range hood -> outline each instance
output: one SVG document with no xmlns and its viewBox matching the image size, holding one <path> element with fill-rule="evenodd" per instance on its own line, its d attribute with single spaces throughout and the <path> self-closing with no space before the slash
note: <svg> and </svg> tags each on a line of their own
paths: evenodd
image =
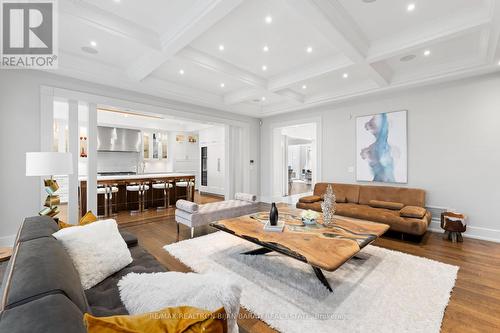
<svg viewBox="0 0 500 333">
<path fill-rule="evenodd" d="M 141 133 L 139 130 L 135 130 L 129 129 L 112 127 L 98 126 L 97 145 L 97 151 L 120 152 L 141 152 Z"/>
</svg>

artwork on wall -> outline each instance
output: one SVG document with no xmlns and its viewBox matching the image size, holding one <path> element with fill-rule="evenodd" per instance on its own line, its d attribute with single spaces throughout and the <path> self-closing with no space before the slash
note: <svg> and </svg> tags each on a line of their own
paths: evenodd
<svg viewBox="0 0 500 333">
<path fill-rule="evenodd" d="M 198 136 L 196 135 L 189 135 L 188 138 L 188 142 L 193 143 L 197 143 L 198 139 Z"/>
<path fill-rule="evenodd" d="M 184 142 L 185 140 L 185 136 L 183 135 L 176 135 L 176 142 L 181 143 L 179 142 Z"/>
<path fill-rule="evenodd" d="M 356 143 L 357 165 L 357 181 L 365 181 L 395 183 L 407 183 L 407 110 L 372 115 L 357 117 L 356 122 Z"/>
</svg>

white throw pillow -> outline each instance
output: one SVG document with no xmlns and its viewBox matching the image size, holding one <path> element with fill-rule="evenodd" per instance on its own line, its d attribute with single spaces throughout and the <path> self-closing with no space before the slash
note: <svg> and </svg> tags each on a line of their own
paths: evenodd
<svg viewBox="0 0 500 333">
<path fill-rule="evenodd" d="M 95 222 L 82 226 L 77 226 L 61 229 L 52 235 L 61 242 L 71 258 L 79 274 L 84 291 L 91 288 L 109 276 L 130 264 L 133 260 L 129 250 L 124 240 L 120 234 L 115 220 L 110 219 Z"/>
<path fill-rule="evenodd" d="M 156 311 L 167 307 L 190 306 L 212 311 L 224 307 L 228 316 L 228 333 L 238 333 L 237 318 L 239 312 L 240 304 L 241 288 L 224 275 L 213 273 L 204 274 L 172 272 L 163 272 L 161 273 L 129 273 L 120 280 L 118 284 L 121 299 L 127 310 L 132 315 Z"/>
</svg>

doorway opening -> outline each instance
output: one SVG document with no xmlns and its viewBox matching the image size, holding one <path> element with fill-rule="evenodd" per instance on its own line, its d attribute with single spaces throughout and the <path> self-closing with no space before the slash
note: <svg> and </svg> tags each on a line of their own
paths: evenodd
<svg viewBox="0 0 500 333">
<path fill-rule="evenodd" d="M 303 123 L 282 127 L 278 127 L 274 128 L 273 139 L 273 197 L 281 197 L 282 201 L 293 203 L 296 198 L 312 192 L 314 184 L 318 176 L 318 164 L 317 153 L 318 149 L 317 140 L 317 123 Z"/>
</svg>

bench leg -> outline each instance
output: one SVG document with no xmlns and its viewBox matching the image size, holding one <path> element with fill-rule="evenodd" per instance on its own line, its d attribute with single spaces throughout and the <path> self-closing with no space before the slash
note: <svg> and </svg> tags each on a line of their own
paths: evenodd
<svg viewBox="0 0 500 333">
<path fill-rule="evenodd" d="M 191 238 L 195 237 L 194 236 L 194 227 L 191 227 Z"/>
<path fill-rule="evenodd" d="M 180 227 L 178 222 L 176 222 L 176 226 L 177 234 L 176 241 L 179 242 Z"/>
</svg>

